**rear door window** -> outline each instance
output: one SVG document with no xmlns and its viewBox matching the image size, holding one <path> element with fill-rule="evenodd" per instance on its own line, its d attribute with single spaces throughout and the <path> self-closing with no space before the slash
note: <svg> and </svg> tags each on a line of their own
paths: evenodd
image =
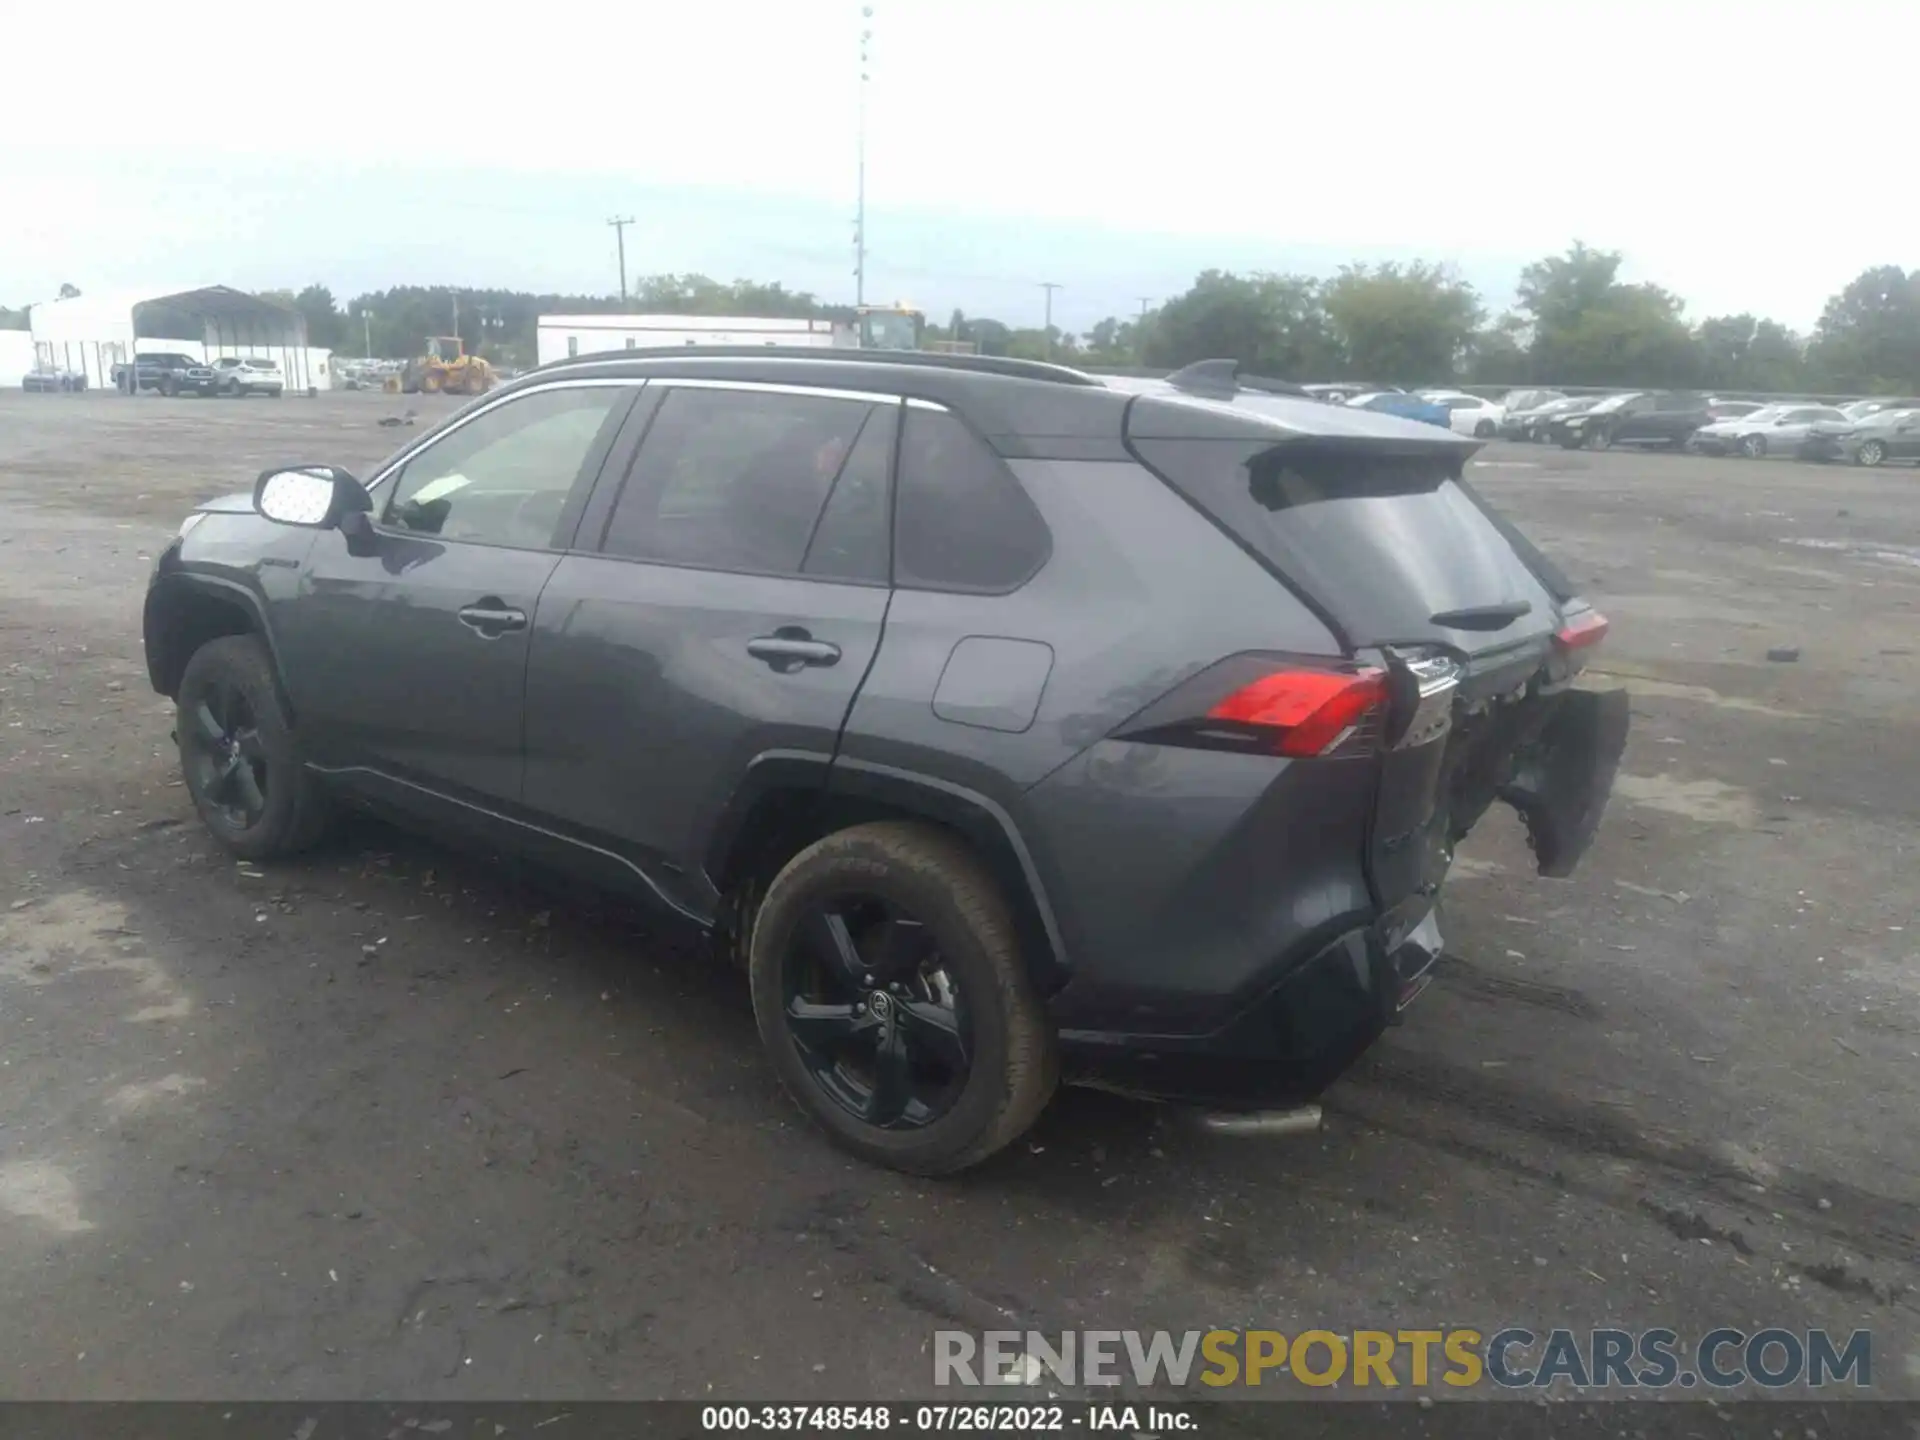
<svg viewBox="0 0 1920 1440">
<path fill-rule="evenodd" d="M 1040 569 L 1051 553 L 1051 538 L 1034 504 L 1005 464 L 960 419 L 945 411 L 910 404 L 903 421 L 895 530 L 895 584 L 908 588 L 1003 593 L 1021 586 Z"/>
<path fill-rule="evenodd" d="M 782 392 L 669 386 L 611 515 L 601 547 L 608 554 L 669 564 L 765 574 L 800 574 L 817 553 L 816 574 L 876 563 L 869 550 L 856 562 L 863 513 L 870 531 L 876 468 L 883 497 L 888 425 L 882 417 L 865 449 L 858 442 L 884 406 L 868 401 Z M 844 502 L 829 518 L 826 503 L 858 448 L 858 462 Z M 830 518 L 827 537 L 816 544 L 817 533 Z"/>
</svg>

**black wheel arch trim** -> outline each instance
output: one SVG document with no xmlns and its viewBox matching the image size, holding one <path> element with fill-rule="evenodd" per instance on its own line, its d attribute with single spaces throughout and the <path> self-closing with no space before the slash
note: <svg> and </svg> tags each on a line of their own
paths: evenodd
<svg viewBox="0 0 1920 1440">
<path fill-rule="evenodd" d="M 919 772 L 874 762 L 804 750 L 770 750 L 755 756 L 711 833 L 705 856 L 706 874 L 717 890 L 727 873 L 730 857 L 746 835 L 746 824 L 763 796 L 780 789 L 817 788 L 823 800 L 836 797 L 872 800 L 940 822 L 976 840 L 1001 839 L 1014 858 L 1051 955 L 1051 964 L 1064 975 L 1070 971 L 1068 949 L 1036 860 L 1013 816 L 995 800 L 966 786 Z"/>
<path fill-rule="evenodd" d="M 173 689 L 166 684 L 167 673 L 181 674 L 190 656 L 175 656 L 169 647 L 163 609 L 184 594 L 197 594 L 235 605 L 246 612 L 252 623 L 252 630 L 267 646 L 277 688 L 290 716 L 292 712 L 277 644 L 264 606 L 257 592 L 236 581 L 195 571 L 181 569 L 159 573 L 149 587 L 143 605 L 143 639 L 150 682 L 157 693 L 172 697 Z"/>
</svg>

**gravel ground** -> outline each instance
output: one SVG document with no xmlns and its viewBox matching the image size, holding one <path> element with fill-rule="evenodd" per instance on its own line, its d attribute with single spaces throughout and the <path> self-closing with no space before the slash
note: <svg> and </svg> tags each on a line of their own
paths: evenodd
<svg viewBox="0 0 1920 1440">
<path fill-rule="evenodd" d="M 1502 810 L 1470 839 L 1449 889 L 1449 959 L 1427 996 L 1329 1101 L 1319 1137 L 1248 1140 L 1202 1135 L 1176 1113 L 1070 1092 L 1011 1153 L 958 1182 L 920 1183 L 845 1161 L 800 1123 L 761 1061 L 743 986 L 653 916 L 366 823 L 308 862 L 254 874 L 205 840 L 174 774 L 168 706 L 145 683 L 138 610 L 151 558 L 194 499 L 242 487 L 272 461 L 331 461 L 364 471 L 408 432 L 378 427 L 400 400 L 371 394 L 241 402 L 0 395 L 0 1238 L 0 1395 L 15 1397 L 890 1397 L 928 1393 L 935 1328 L 1625 1325 L 1872 1328 L 1878 1393 L 1920 1396 L 1920 1175 L 1914 1118 L 1920 1091 L 1920 473 L 1492 445 L 1473 477 L 1577 576 L 1615 621 L 1603 668 L 1634 693 L 1635 729 L 1607 827 L 1572 881 L 1532 878 L 1518 825 Z M 452 407 L 419 400 L 423 425 Z"/>
</svg>

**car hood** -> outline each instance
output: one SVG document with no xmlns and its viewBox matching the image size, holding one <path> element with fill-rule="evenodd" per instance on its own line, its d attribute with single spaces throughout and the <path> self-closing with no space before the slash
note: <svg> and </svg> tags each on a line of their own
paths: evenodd
<svg viewBox="0 0 1920 1440">
<path fill-rule="evenodd" d="M 206 501 L 195 507 L 197 513 L 244 513 L 249 514 L 254 513 L 253 493 L 249 490 L 225 495 Z"/>
</svg>

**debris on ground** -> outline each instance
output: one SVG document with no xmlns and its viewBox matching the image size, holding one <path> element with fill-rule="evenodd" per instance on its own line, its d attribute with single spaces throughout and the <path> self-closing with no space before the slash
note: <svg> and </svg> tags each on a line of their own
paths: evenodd
<svg viewBox="0 0 1920 1440">
<path fill-rule="evenodd" d="M 1779 646 L 1770 648 L 1766 653 L 1766 659 L 1771 662 L 1788 663 L 1797 661 L 1800 655 L 1799 647 Z"/>
</svg>

